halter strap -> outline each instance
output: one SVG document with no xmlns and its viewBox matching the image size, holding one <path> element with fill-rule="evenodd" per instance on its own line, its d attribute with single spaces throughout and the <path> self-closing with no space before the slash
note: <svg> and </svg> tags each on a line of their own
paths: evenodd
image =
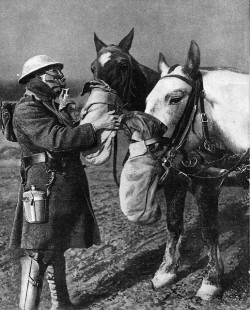
<svg viewBox="0 0 250 310">
<path fill-rule="evenodd" d="M 196 112 L 198 104 L 200 91 L 201 91 L 201 85 L 199 81 L 200 80 L 197 80 L 188 99 L 188 101 L 180 119 L 179 120 L 176 126 L 171 138 L 173 146 L 177 146 L 176 147 L 178 150 L 183 144 L 190 128 Z"/>
<path fill-rule="evenodd" d="M 175 74 L 171 74 L 164 76 L 159 79 L 169 78 L 173 78 L 172 77 L 180 79 L 189 85 L 193 88 L 195 87 L 195 83 L 192 81 L 188 79 L 183 76 Z"/>
<path fill-rule="evenodd" d="M 168 75 L 169 74 L 176 69 L 179 65 L 180 64 L 176 64 L 172 66 L 171 66 L 168 71 Z"/>
<path fill-rule="evenodd" d="M 191 80 L 185 77 L 180 75 L 174 74 L 171 75 L 171 71 L 172 73 L 179 65 L 180 64 L 176 64 L 172 66 L 171 66 L 168 71 L 168 74 L 160 78 L 161 79 L 167 78 L 170 77 L 174 77 L 180 79 L 189 85 L 193 88 L 195 87 L 195 85 L 194 81 Z"/>
</svg>

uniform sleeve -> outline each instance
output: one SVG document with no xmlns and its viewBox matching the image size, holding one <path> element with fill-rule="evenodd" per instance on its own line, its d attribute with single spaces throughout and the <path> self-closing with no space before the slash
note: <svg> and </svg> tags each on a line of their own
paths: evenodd
<svg viewBox="0 0 250 310">
<path fill-rule="evenodd" d="M 42 103 L 30 101 L 18 104 L 15 111 L 13 122 L 16 129 L 22 131 L 32 142 L 32 143 L 45 150 L 52 152 L 61 152 L 78 150 L 83 151 L 95 146 L 96 144 L 96 135 L 94 129 L 90 123 L 79 125 L 73 128 L 69 126 L 65 126 L 60 123 L 55 115 L 46 108 Z"/>
</svg>

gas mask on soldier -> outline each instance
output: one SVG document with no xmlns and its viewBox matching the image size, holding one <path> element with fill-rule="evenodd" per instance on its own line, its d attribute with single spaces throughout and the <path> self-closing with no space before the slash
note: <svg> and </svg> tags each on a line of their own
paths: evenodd
<svg viewBox="0 0 250 310">
<path fill-rule="evenodd" d="M 64 74 L 62 72 L 60 68 L 58 68 L 54 67 L 56 68 L 51 68 L 47 70 L 44 74 L 40 75 L 41 78 L 44 83 L 46 83 L 58 96 L 61 92 L 63 88 L 64 89 L 66 86 Z"/>
</svg>

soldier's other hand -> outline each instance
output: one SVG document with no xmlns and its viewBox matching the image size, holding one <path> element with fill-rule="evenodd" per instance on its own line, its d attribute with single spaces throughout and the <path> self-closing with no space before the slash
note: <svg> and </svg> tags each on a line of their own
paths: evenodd
<svg viewBox="0 0 250 310">
<path fill-rule="evenodd" d="M 106 113 L 105 113 L 100 117 L 96 120 L 92 122 L 96 130 L 104 129 L 109 130 L 118 130 L 120 126 L 119 116 L 115 114 L 114 115 L 115 111 L 110 111 Z"/>
</svg>

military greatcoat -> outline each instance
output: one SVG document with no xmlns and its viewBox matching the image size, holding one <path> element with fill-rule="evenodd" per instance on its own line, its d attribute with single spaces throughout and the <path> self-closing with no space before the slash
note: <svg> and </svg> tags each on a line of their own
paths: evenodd
<svg viewBox="0 0 250 310">
<path fill-rule="evenodd" d="M 48 197 L 49 215 L 47 223 L 32 224 L 27 222 L 24 215 L 22 199 L 23 192 L 30 190 L 31 185 L 35 185 L 36 189 L 46 192 L 52 173 L 45 162 L 37 163 L 25 168 L 27 173 L 23 173 L 23 183 L 20 187 L 18 203 L 16 209 L 10 244 L 10 248 L 18 248 L 42 250 L 65 250 L 71 247 L 76 248 L 84 248 L 101 242 L 97 224 L 90 201 L 87 178 L 80 160 L 80 152 L 94 146 L 96 142 L 95 132 L 91 124 L 75 125 L 66 110 L 60 112 L 57 105 L 54 101 L 53 95 L 43 82 L 37 81 L 30 86 L 25 95 L 16 106 L 13 118 L 14 131 L 21 148 L 23 156 L 27 156 L 47 151 L 59 161 L 63 158 L 67 158 L 63 170 L 55 173 L 55 177 Z M 25 171 L 23 166 L 20 171 Z"/>
</svg>

